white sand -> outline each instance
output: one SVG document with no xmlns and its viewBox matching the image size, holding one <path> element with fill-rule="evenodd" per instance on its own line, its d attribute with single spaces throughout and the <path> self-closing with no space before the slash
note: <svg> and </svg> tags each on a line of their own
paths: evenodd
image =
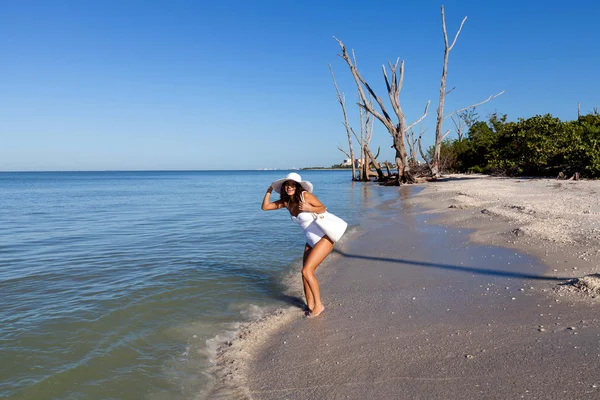
<svg viewBox="0 0 600 400">
<path fill-rule="evenodd" d="M 571 277 L 576 288 L 592 297 L 600 295 L 595 286 L 600 280 L 595 274 L 600 272 L 600 181 L 583 180 L 575 181 L 535 178 L 504 178 L 481 175 L 457 175 L 447 175 L 443 180 L 425 185 L 425 189 L 413 202 L 428 209 L 427 213 L 436 215 L 441 222 L 455 226 L 461 226 L 476 229 L 470 239 L 479 243 L 491 243 L 513 248 L 538 257 L 549 266 L 548 275 L 563 276 L 567 273 Z M 554 287 L 558 292 L 571 291 L 571 286 Z M 556 264 L 559 258 L 570 265 L 568 269 Z"/>
<path fill-rule="evenodd" d="M 600 398 L 600 377 L 596 369 L 600 355 L 600 326 L 597 271 L 600 245 L 600 182 L 493 178 L 477 176 L 451 176 L 439 182 L 400 188 L 402 201 L 397 211 L 381 210 L 382 218 L 353 240 L 336 247 L 340 253 L 319 271 L 326 310 L 319 318 L 305 319 L 298 308 L 290 308 L 256 324 L 246 325 L 236 339 L 222 347 L 217 367 L 220 383 L 212 398 L 269 399 L 413 399 L 516 398 L 561 399 Z M 502 247 L 475 245 L 471 242 L 498 245 Z M 422 187 L 420 194 L 410 194 Z"/>
<path fill-rule="evenodd" d="M 553 179 L 519 179 L 490 177 L 478 175 L 450 175 L 442 181 L 428 184 L 424 196 L 436 197 L 441 202 L 450 202 L 454 207 L 479 211 L 487 210 L 490 215 L 497 216 L 517 223 L 522 233 L 540 239 L 564 244 L 575 243 L 588 245 L 596 250 L 600 245 L 600 181 L 560 181 Z M 434 212 L 441 212 L 438 208 Z"/>
</svg>

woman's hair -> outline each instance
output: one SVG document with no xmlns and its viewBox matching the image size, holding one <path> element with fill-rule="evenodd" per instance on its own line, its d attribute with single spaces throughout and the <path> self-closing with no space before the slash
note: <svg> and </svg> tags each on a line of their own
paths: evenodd
<svg viewBox="0 0 600 400">
<path fill-rule="evenodd" d="M 301 194 L 304 190 L 302 186 L 299 183 L 292 180 L 288 180 L 283 183 L 281 187 L 280 194 L 280 200 L 285 201 L 283 202 L 289 203 L 291 199 L 290 197 L 285 190 L 285 186 L 289 183 L 291 183 L 295 184 L 296 190 L 293 196 L 296 203 L 299 203 L 301 200 Z"/>
</svg>

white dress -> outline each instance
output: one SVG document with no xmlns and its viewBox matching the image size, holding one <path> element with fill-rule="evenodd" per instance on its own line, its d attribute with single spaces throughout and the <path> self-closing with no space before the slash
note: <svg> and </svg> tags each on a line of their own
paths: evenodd
<svg viewBox="0 0 600 400">
<path fill-rule="evenodd" d="M 323 238 L 325 234 L 318 226 L 315 222 L 314 218 L 313 213 L 309 212 L 300 212 L 297 217 L 291 216 L 292 221 L 300 226 L 300 228 L 304 231 L 306 238 L 307 243 L 310 247 L 314 247 L 319 240 Z M 302 202 L 304 200 L 303 191 L 302 196 Z"/>
</svg>

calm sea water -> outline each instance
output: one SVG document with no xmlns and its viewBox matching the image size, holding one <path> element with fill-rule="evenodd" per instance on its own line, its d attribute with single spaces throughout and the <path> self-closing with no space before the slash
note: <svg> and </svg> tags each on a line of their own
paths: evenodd
<svg viewBox="0 0 600 400">
<path fill-rule="evenodd" d="M 303 235 L 284 210 L 265 213 L 260 210 L 261 200 L 270 182 L 286 175 L 288 171 L 173 171 L 165 172 L 84 172 L 0 173 L 0 397 L 26 399 L 196 399 L 212 382 L 207 371 L 217 338 L 235 327 L 235 323 L 256 318 L 263 309 L 285 305 L 280 295 L 285 290 L 283 278 L 298 269 L 304 243 Z M 352 184 L 349 171 L 299 171 L 315 185 L 315 193 L 331 211 L 347 220 L 356 229 L 367 210 L 398 195 L 397 190 L 369 184 Z"/>
</svg>

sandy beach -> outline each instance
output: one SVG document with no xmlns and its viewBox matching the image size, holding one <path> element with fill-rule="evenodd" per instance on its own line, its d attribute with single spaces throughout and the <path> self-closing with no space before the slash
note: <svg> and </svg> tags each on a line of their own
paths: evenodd
<svg viewBox="0 0 600 400">
<path fill-rule="evenodd" d="M 318 271 L 326 310 L 319 318 L 307 319 L 299 307 L 287 304 L 265 319 L 243 326 L 235 338 L 220 347 L 215 370 L 217 381 L 210 398 L 271 399 L 516 399 L 575 399 L 600 397 L 600 324 L 597 273 L 600 256 L 600 182 L 498 178 L 469 175 L 453 175 L 432 183 L 400 187 L 398 200 L 380 206 L 361 230 L 337 245 L 334 253 Z M 292 284 L 289 295 L 292 305 L 301 292 Z"/>
</svg>

